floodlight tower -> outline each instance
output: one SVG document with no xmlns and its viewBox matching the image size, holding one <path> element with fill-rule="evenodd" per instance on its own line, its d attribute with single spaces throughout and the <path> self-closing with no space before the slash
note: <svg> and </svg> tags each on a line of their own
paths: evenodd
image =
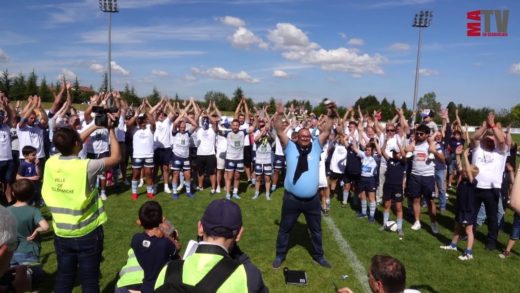
<svg viewBox="0 0 520 293">
<path fill-rule="evenodd" d="M 99 6 L 101 11 L 109 14 L 108 33 L 108 65 L 107 69 L 108 73 L 108 79 L 107 90 L 109 93 L 112 89 L 111 80 L 111 36 L 112 18 L 112 14 L 118 12 L 117 4 L 117 0 L 99 0 Z"/>
<path fill-rule="evenodd" d="M 416 61 L 415 84 L 414 88 L 413 107 L 413 113 L 415 113 L 416 109 L 417 98 L 418 92 L 419 82 L 420 56 L 422 41 L 422 30 L 430 26 L 431 22 L 433 16 L 432 11 L 423 11 L 423 10 L 416 14 L 415 13 L 414 21 L 411 27 L 415 27 L 419 28 L 418 46 L 417 51 Z M 413 114 L 412 118 L 412 128 L 415 123 L 416 114 Z"/>
</svg>

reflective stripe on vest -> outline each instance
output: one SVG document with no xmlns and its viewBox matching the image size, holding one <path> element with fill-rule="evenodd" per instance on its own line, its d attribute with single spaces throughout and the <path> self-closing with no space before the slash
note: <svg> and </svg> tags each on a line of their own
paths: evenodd
<svg viewBox="0 0 520 293">
<path fill-rule="evenodd" d="M 89 160 L 73 159 L 59 159 L 59 155 L 54 155 L 46 163 L 43 183 L 42 188 L 42 195 L 52 214 L 53 220 L 53 227 L 56 235 L 62 237 L 80 237 L 89 233 L 107 221 L 106 213 L 101 200 L 98 196 L 96 187 L 90 194 L 86 196 L 87 184 L 88 164 Z"/>
<path fill-rule="evenodd" d="M 119 274 L 120 277 L 117 283 L 117 287 L 120 288 L 132 285 L 142 284 L 144 276 L 144 271 L 140 266 L 137 260 L 132 248 L 130 248 L 128 252 L 128 259 L 126 264 L 121 270 Z"/>
</svg>

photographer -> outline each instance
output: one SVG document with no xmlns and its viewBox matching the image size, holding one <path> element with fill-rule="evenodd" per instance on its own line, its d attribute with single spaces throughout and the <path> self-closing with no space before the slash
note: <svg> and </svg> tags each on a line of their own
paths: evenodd
<svg viewBox="0 0 520 293">
<path fill-rule="evenodd" d="M 99 292 L 100 265 L 104 238 L 102 225 L 108 220 L 102 202 L 98 196 L 96 186 L 96 180 L 98 175 L 118 165 L 121 156 L 119 144 L 112 143 L 110 149 L 110 156 L 102 159 L 80 159 L 78 155 L 82 148 L 83 141 L 93 132 L 103 127 L 92 125 L 80 135 L 74 130 L 70 128 L 61 128 L 55 131 L 53 138 L 53 143 L 60 154 L 50 157 L 46 164 L 43 182 L 42 195 L 53 217 L 53 226 L 55 234 L 54 244 L 57 257 L 57 273 L 55 287 L 55 292 L 71 292 L 76 279 L 75 272 L 79 267 L 80 283 L 84 292 Z M 109 121 L 107 130 L 112 141 L 117 141 L 113 127 L 114 116 L 107 114 Z"/>
</svg>

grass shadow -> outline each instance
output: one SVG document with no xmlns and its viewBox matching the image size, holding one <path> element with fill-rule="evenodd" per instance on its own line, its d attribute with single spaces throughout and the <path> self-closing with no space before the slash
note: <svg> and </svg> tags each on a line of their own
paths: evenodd
<svg viewBox="0 0 520 293">
<path fill-rule="evenodd" d="M 290 249 L 296 246 L 300 246 L 307 250 L 307 251 L 312 258 L 312 252 L 311 239 L 309 234 L 310 232 L 306 223 L 302 223 L 298 219 L 289 234 L 289 241 L 287 250 L 286 255 L 288 254 Z M 273 223 L 277 226 L 281 225 L 278 219 L 275 219 Z"/>
</svg>

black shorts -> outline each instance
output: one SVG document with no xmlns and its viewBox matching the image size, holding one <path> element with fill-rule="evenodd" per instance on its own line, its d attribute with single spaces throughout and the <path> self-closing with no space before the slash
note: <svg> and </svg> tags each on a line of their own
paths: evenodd
<svg viewBox="0 0 520 293">
<path fill-rule="evenodd" d="M 197 156 L 196 162 L 199 174 L 200 175 L 204 174 L 207 175 L 214 175 L 216 171 L 216 156 L 214 155 L 207 155 L 205 156 Z"/>
<path fill-rule="evenodd" d="M 244 166 L 250 167 L 252 162 L 252 146 L 250 145 L 248 146 L 244 146 L 243 152 L 244 154 Z"/>
<path fill-rule="evenodd" d="M 358 187 L 358 192 L 363 192 L 363 191 L 367 193 L 371 192 L 375 192 L 377 188 L 376 181 L 375 177 L 360 177 L 357 187 Z"/>
<path fill-rule="evenodd" d="M 455 218 L 456 221 L 463 226 L 473 225 L 476 218 L 476 214 L 478 214 L 479 210 L 475 210 L 474 204 L 474 193 L 470 194 L 464 193 L 460 193 L 462 194 L 457 194 Z"/>
<path fill-rule="evenodd" d="M 159 166 L 165 165 L 169 165 L 172 159 L 172 148 L 157 148 L 154 152 L 154 163 Z"/>
<path fill-rule="evenodd" d="M 360 179 L 360 174 L 354 174 L 346 172 L 344 177 L 343 178 L 345 184 L 347 184 L 351 183 L 356 184 Z"/>
<path fill-rule="evenodd" d="M 18 161 L 17 157 L 16 159 L 12 160 L 14 159 L 4 161 L 0 161 L 0 182 L 5 183 L 11 183 L 15 181 L 15 175 L 17 171 L 18 170 L 14 168 L 16 167 L 15 161 Z"/>
<path fill-rule="evenodd" d="M 408 193 L 411 198 L 416 198 L 422 196 L 427 199 L 432 199 L 435 194 L 435 176 L 420 176 L 411 174 L 407 181 Z"/>
<path fill-rule="evenodd" d="M 329 174 L 330 179 L 335 180 L 341 179 L 343 176 L 343 174 L 337 173 L 330 171 Z"/>
<path fill-rule="evenodd" d="M 386 201 L 391 200 L 395 202 L 402 202 L 403 200 L 403 188 L 402 184 L 393 184 L 384 182 L 386 183 L 383 186 L 383 198 L 382 196 L 383 201 Z"/>
<path fill-rule="evenodd" d="M 92 153 L 87 153 L 87 159 L 100 159 L 111 156 L 109 151 L 101 153 L 98 154 Z"/>
</svg>

